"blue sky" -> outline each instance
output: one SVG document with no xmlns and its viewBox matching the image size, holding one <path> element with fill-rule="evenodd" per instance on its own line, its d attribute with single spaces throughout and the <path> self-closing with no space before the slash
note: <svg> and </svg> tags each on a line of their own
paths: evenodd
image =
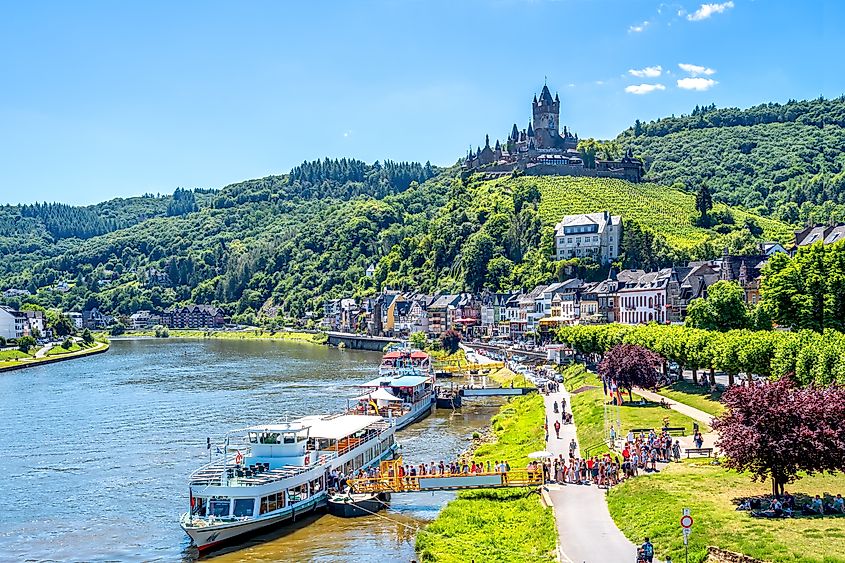
<svg viewBox="0 0 845 563">
<path fill-rule="evenodd" d="M 845 94 L 845 67 L 840 34 L 845 22 L 845 2 L 799 3 L 775 0 L 694 2 L 571 0 L 358 0 L 354 2 L 6 2 L 0 22 L 0 203 L 47 201 L 87 203 L 148 192 L 170 193 L 177 187 L 219 187 L 234 181 L 285 172 L 304 159 L 347 156 L 363 159 L 426 160 L 449 165 L 489 134 L 504 139 L 514 121 L 526 127 L 532 98 L 545 80 L 562 99 L 562 121 L 582 137 L 611 138 L 635 121 L 688 112 L 697 104 L 744 107 L 764 102 Z"/>
</svg>

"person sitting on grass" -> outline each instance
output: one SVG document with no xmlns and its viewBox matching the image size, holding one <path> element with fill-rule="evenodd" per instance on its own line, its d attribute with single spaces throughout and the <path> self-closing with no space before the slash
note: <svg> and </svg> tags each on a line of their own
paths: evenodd
<svg viewBox="0 0 845 563">
<path fill-rule="evenodd" d="M 829 511 L 832 513 L 837 513 L 841 514 L 845 513 L 845 501 L 841 494 L 837 494 L 837 495 L 828 506 Z"/>
<path fill-rule="evenodd" d="M 823 514 L 823 503 L 819 495 L 815 495 L 814 499 L 805 507 L 806 511 L 814 513 L 821 515 Z"/>
</svg>

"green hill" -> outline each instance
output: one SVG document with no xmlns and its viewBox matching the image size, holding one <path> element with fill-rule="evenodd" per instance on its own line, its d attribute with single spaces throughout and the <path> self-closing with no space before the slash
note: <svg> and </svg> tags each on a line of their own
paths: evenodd
<svg viewBox="0 0 845 563">
<path fill-rule="evenodd" d="M 679 184 L 693 192 L 702 182 L 706 182 L 716 200 L 732 205 L 741 205 L 758 213 L 775 217 L 792 224 L 803 224 L 809 222 L 845 221 L 845 126 L 845 97 L 791 102 L 784 104 L 764 104 L 743 110 L 735 108 L 696 107 L 690 115 L 665 118 L 647 123 L 638 122 L 616 139 L 624 146 L 629 146 L 646 161 L 648 180 L 665 185 Z"/>
<path fill-rule="evenodd" d="M 30 289 L 39 304 L 77 310 L 96 306 L 125 314 L 141 309 L 160 309 L 179 302 L 213 303 L 222 306 L 239 321 L 253 322 L 259 313 L 300 315 L 329 297 L 370 294 L 385 286 L 426 291 L 492 288 L 502 290 L 546 282 L 576 273 L 587 277 L 603 275 L 594 262 L 552 261 L 553 226 L 563 214 L 607 210 L 623 216 L 626 230 L 624 266 L 654 268 L 688 259 L 716 256 L 724 245 L 737 252 L 752 250 L 758 239 L 788 240 L 789 228 L 784 224 L 720 205 L 715 211 L 723 222 L 708 230 L 696 226 L 693 196 L 668 187 L 591 178 L 523 177 L 484 181 L 477 176 L 461 182 L 454 169 L 438 172 L 420 165 L 397 166 L 389 175 L 381 165 L 336 165 L 323 161 L 297 167 L 295 176 L 275 176 L 202 192 L 187 204 L 153 198 L 156 212 L 125 227 L 80 239 L 50 234 L 43 222 L 37 249 L 19 248 L 0 273 L 0 290 L 12 287 Z M 81 217 L 75 208 L 56 207 L 41 214 L 55 217 L 56 229 L 64 228 L 61 217 Z M 108 204 L 118 218 L 131 215 L 116 200 Z M 32 228 L 40 226 L 35 217 L 22 218 L 18 209 L 17 230 L 23 220 Z M 0 243 L 13 248 L 18 232 L 0 238 Z M 52 289 L 57 281 L 67 281 L 72 288 L 64 293 Z M 369 264 L 378 265 L 372 279 L 364 275 Z M 123 200 L 134 209 L 140 204 L 134 200 Z M 15 213 L 14 208 L 5 207 L 7 218 Z"/>
</svg>

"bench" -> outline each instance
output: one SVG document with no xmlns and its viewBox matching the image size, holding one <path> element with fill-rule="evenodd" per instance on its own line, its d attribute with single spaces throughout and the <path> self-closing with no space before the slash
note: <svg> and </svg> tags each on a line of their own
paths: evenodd
<svg viewBox="0 0 845 563">
<path fill-rule="evenodd" d="M 665 431 L 670 434 L 674 432 L 679 432 L 681 436 L 686 435 L 686 431 L 685 427 L 664 427 L 660 428 L 660 432 Z M 635 434 L 643 433 L 647 433 L 653 430 L 653 428 L 633 428 L 629 430 Z"/>
<path fill-rule="evenodd" d="M 713 452 L 713 448 L 686 448 L 685 450 L 688 460 L 691 454 L 695 454 L 704 456 L 711 457 Z"/>
</svg>

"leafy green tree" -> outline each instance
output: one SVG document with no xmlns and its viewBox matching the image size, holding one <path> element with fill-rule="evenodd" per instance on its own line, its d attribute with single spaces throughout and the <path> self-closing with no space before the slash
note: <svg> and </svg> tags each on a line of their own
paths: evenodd
<svg viewBox="0 0 845 563">
<path fill-rule="evenodd" d="M 476 292 L 481 289 L 487 276 L 488 265 L 493 255 L 495 245 L 493 240 L 489 235 L 484 232 L 479 232 L 471 236 L 463 248 L 463 257 L 464 283 L 469 290 Z"/>
<path fill-rule="evenodd" d="M 495 256 L 489 262 L 487 266 L 487 285 L 495 291 L 506 291 L 510 289 L 512 285 L 511 283 L 512 279 L 514 264 L 511 260 L 504 256 Z"/>
<path fill-rule="evenodd" d="M 584 139 L 579 141 L 577 147 L 581 158 L 584 163 L 585 167 L 592 169 L 596 168 L 596 158 L 599 148 L 599 143 L 593 138 Z"/>
<path fill-rule="evenodd" d="M 695 206 L 700 215 L 701 224 L 706 226 L 708 223 L 708 214 L 713 207 L 712 197 L 706 183 L 702 182 L 696 194 L 696 199 Z"/>
<path fill-rule="evenodd" d="M 63 341 L 61 345 L 62 348 L 66 350 L 70 349 L 73 345 L 73 339 L 69 337 L 68 337 L 63 340 Z"/>
<path fill-rule="evenodd" d="M 535 182 L 525 182 L 520 182 L 514 190 L 512 195 L 514 212 L 518 214 L 526 204 L 533 204 L 539 202 L 541 198 L 541 194 Z"/>
<path fill-rule="evenodd" d="M 449 354 L 453 354 L 457 352 L 462 339 L 461 335 L 458 331 L 451 329 L 443 332 L 440 336 L 440 342 L 443 350 L 446 350 Z"/>
<path fill-rule="evenodd" d="M 707 290 L 707 298 L 693 300 L 688 307 L 685 324 L 690 327 L 708 330 L 724 331 L 745 328 L 749 325 L 748 313 L 744 297 L 744 291 L 737 283 L 721 280 L 711 285 Z"/>
<path fill-rule="evenodd" d="M 75 327 L 73 323 L 69 317 L 61 314 L 57 316 L 52 328 L 54 332 L 57 336 L 65 336 L 72 335 L 75 331 Z"/>
<path fill-rule="evenodd" d="M 89 345 L 93 344 L 95 339 L 94 338 L 91 332 L 88 328 L 85 328 L 82 333 L 81 337 L 84 344 Z"/>
<path fill-rule="evenodd" d="M 428 342 L 426 334 L 420 331 L 410 334 L 409 339 L 412 346 L 418 349 L 425 349 Z"/>
<path fill-rule="evenodd" d="M 18 348 L 21 352 L 25 353 L 29 353 L 32 348 L 37 344 L 36 340 L 31 336 L 23 336 L 17 340 L 18 344 Z"/>
<path fill-rule="evenodd" d="M 842 331 L 845 327 L 845 241 L 825 246 L 820 242 L 808 247 L 801 247 L 793 259 L 781 253 L 771 256 L 764 271 L 761 293 L 764 306 L 776 323 L 793 328 L 820 331 L 829 328 Z"/>
</svg>

